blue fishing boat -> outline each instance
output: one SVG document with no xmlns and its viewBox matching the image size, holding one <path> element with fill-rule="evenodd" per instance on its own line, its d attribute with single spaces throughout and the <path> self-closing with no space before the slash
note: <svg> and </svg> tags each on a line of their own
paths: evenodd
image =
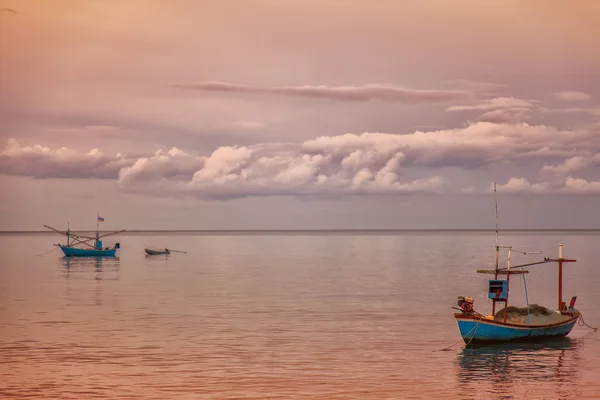
<svg viewBox="0 0 600 400">
<path fill-rule="evenodd" d="M 485 315 L 475 311 L 472 297 L 458 296 L 458 307 L 452 307 L 460 311 L 454 314 L 461 336 L 467 345 L 499 342 L 529 340 L 538 340 L 548 338 L 563 337 L 569 334 L 577 321 L 581 317 L 581 313 L 575 308 L 576 296 L 572 297 L 568 307 L 562 298 L 562 275 L 564 263 L 576 262 L 576 260 L 564 258 L 562 244 L 559 245 L 558 258 L 545 257 L 540 261 L 519 265 L 511 266 L 511 254 L 515 252 L 526 254 L 541 254 L 537 252 L 524 252 L 515 250 L 510 246 L 498 246 L 497 207 L 496 202 L 496 264 L 494 269 L 479 269 L 478 273 L 494 274 L 494 279 L 488 281 L 488 293 L 487 297 L 492 303 L 492 315 Z M 523 268 L 548 263 L 558 263 L 558 304 L 556 309 L 551 309 L 535 304 L 529 304 L 525 275 L 529 272 Z M 510 277 L 517 274 L 522 276 L 525 290 L 526 307 L 509 306 L 509 291 Z M 508 250 L 507 267 L 499 268 L 499 255 L 500 249 Z M 503 303 L 504 307 L 496 313 L 497 303 Z M 502 275 L 507 279 L 498 279 Z"/>
<path fill-rule="evenodd" d="M 103 247 L 103 242 L 101 239 L 108 236 L 123 232 L 126 230 L 111 232 L 100 235 L 99 227 L 99 223 L 104 221 L 104 219 L 98 215 L 97 218 L 97 228 L 95 237 L 71 233 L 69 223 L 67 231 L 61 231 L 46 225 L 44 227 L 67 236 L 67 244 L 54 244 L 61 249 L 66 257 L 113 257 L 116 255 L 116 251 L 120 248 L 120 243 L 117 242 L 113 247 Z M 74 247 L 78 245 L 86 247 Z"/>
</svg>

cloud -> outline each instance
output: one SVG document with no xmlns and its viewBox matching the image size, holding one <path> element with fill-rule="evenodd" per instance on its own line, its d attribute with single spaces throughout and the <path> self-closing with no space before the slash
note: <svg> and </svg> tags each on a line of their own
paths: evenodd
<svg viewBox="0 0 600 400">
<path fill-rule="evenodd" d="M 534 193 L 539 194 L 548 192 L 549 188 L 549 184 L 545 182 L 543 183 L 537 183 L 531 184 L 527 179 L 520 177 L 511 177 L 506 184 L 501 184 L 497 185 L 497 189 L 499 192 L 510 193 Z"/>
<path fill-rule="evenodd" d="M 243 121 L 237 121 L 231 124 L 232 126 L 236 128 L 240 128 L 248 130 L 255 130 L 265 128 L 266 125 L 264 123 L 256 121 L 247 121 L 241 120 Z"/>
<path fill-rule="evenodd" d="M 600 153 L 600 137 L 592 130 L 562 130 L 542 125 L 477 122 L 463 128 L 399 134 L 365 132 L 360 134 L 349 133 L 335 136 L 324 136 L 298 143 L 260 143 L 249 146 L 220 146 L 209 155 L 199 155 L 176 147 L 133 159 L 125 156 L 107 157 L 98 150 L 82 153 L 66 149 L 52 150 L 41 146 L 21 147 L 13 139 L 0 158 L 0 171 L 6 174 L 34 176 L 40 178 L 100 177 L 118 179 L 119 187 L 123 190 L 162 196 L 192 196 L 200 198 L 223 199 L 251 196 L 286 195 L 310 195 L 321 196 L 350 194 L 475 193 L 474 182 L 454 182 L 446 172 L 457 168 L 466 171 L 481 171 L 480 177 L 485 177 L 486 167 L 513 163 L 520 168 L 532 167 L 556 174 L 564 184 L 564 175 L 576 172 L 598 158 L 594 154 Z M 504 191 L 538 193 L 556 190 L 558 186 L 545 183 L 531 183 L 522 178 L 513 178 L 501 187 Z"/>
<path fill-rule="evenodd" d="M 280 95 L 342 101 L 362 102 L 375 100 L 411 104 L 445 102 L 467 99 L 471 97 L 470 92 L 462 90 L 417 90 L 388 85 L 343 86 L 339 87 L 319 86 L 298 86 L 264 87 L 241 85 L 229 83 L 208 81 L 194 84 L 187 84 L 173 85 L 177 88 L 209 92 L 223 92 Z"/>
<path fill-rule="evenodd" d="M 486 111 L 480 115 L 475 119 L 478 121 L 484 122 L 501 123 L 510 123 L 514 124 L 523 121 L 528 117 L 528 113 L 532 110 L 525 108 L 510 108 L 508 109 L 498 109 Z"/>
<path fill-rule="evenodd" d="M 520 99 L 512 97 L 498 97 L 489 99 L 476 104 L 451 106 L 446 109 L 446 112 L 474 112 L 472 111 L 482 112 L 476 119 L 477 121 L 499 123 L 517 123 L 526 120 L 531 112 L 536 108 L 534 101 Z"/>
<path fill-rule="evenodd" d="M 15 139 L 9 139 L 6 148 L 0 155 L 0 173 L 9 175 L 26 176 L 38 178 L 89 178 L 112 179 L 117 178 L 120 169 L 133 163 L 123 155 L 117 154 L 114 158 L 105 155 L 97 149 L 93 149 L 85 153 L 62 147 L 56 150 L 39 145 L 21 147 Z"/>
<path fill-rule="evenodd" d="M 121 169 L 118 174 L 118 182 L 121 187 L 127 187 L 147 183 L 151 183 L 165 179 L 190 179 L 196 171 L 204 166 L 205 161 L 205 157 L 196 156 L 185 152 L 175 147 L 167 151 L 159 150 L 151 157 L 143 157 L 139 158 L 130 166 Z"/>
<path fill-rule="evenodd" d="M 600 142 L 593 139 L 593 133 L 585 131 L 562 131 L 542 125 L 514 124 L 499 124 L 479 122 L 461 129 L 420 132 L 403 135 L 384 133 L 345 134 L 336 136 L 325 136 L 299 143 L 269 143 L 250 146 L 228 146 L 220 147 L 204 159 L 202 167 L 188 180 L 169 180 L 161 183 L 163 193 L 221 199 L 249 196 L 288 195 L 390 194 L 460 192 L 460 187 L 443 176 L 442 169 L 448 167 L 470 169 L 474 166 L 484 166 L 509 162 L 525 163 L 548 159 L 561 161 L 575 153 L 582 143 L 588 143 L 590 147 L 600 148 Z M 501 188 L 511 193 L 525 192 L 540 193 L 550 190 L 548 183 L 530 183 L 523 178 L 514 178 Z M 157 192 L 156 186 L 148 187 L 145 183 L 129 189 Z M 471 188 L 461 192 L 476 194 L 475 190 Z"/>
<path fill-rule="evenodd" d="M 455 79 L 447 82 L 447 83 L 458 86 L 464 88 L 479 92 L 491 92 L 496 90 L 505 88 L 508 85 L 498 83 L 481 81 L 475 81 L 467 79 Z"/>
<path fill-rule="evenodd" d="M 600 194 L 600 181 L 588 181 L 584 179 L 578 178 L 568 177 L 565 183 L 565 191 L 570 193 L 577 194 Z"/>
<path fill-rule="evenodd" d="M 468 105 L 452 106 L 446 109 L 447 112 L 467 111 L 486 111 L 498 109 L 530 109 L 535 106 L 532 101 L 520 99 L 512 97 L 498 97 L 491 99 L 485 100 L 477 104 Z"/>
<path fill-rule="evenodd" d="M 600 106 L 595 106 L 593 107 L 575 107 L 560 109 L 553 109 L 547 111 L 550 113 L 583 113 L 590 114 L 594 116 L 600 116 Z"/>
<path fill-rule="evenodd" d="M 545 165 L 542 169 L 542 171 L 550 172 L 562 175 L 568 174 L 584 169 L 588 167 L 593 166 L 600 164 L 600 154 L 597 154 L 593 156 L 578 156 L 572 157 L 557 165 Z"/>
<path fill-rule="evenodd" d="M 586 93 L 577 91 L 561 91 L 553 93 L 554 98 L 561 101 L 565 101 L 569 102 L 576 101 L 586 101 L 591 99 L 590 95 Z"/>
</svg>

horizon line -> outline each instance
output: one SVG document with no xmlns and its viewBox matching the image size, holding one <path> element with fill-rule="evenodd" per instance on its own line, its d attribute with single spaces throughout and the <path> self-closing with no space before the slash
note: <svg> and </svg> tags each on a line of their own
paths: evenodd
<svg viewBox="0 0 600 400">
<path fill-rule="evenodd" d="M 128 229 L 119 233 L 176 233 L 180 232 L 185 233 L 241 233 L 282 232 L 495 232 L 495 228 L 363 228 L 327 228 L 325 229 Z M 557 231 L 586 232 L 600 231 L 600 228 L 504 228 L 499 232 L 550 232 Z M 0 230 L 0 234 L 16 234 L 41 233 L 56 234 L 56 232 L 45 230 Z M 96 232 L 96 230 L 71 230 L 74 232 Z M 98 232 L 108 232 L 119 231 L 119 228 L 114 230 L 101 230 Z"/>
</svg>

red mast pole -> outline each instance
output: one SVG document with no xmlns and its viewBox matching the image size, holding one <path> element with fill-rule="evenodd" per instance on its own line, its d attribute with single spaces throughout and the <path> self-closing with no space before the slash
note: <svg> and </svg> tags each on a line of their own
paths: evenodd
<svg viewBox="0 0 600 400">
<path fill-rule="evenodd" d="M 563 261 L 562 250 L 562 244 L 559 244 L 559 256 L 558 265 L 559 263 L 558 272 L 558 310 L 562 312 L 562 265 Z"/>
</svg>

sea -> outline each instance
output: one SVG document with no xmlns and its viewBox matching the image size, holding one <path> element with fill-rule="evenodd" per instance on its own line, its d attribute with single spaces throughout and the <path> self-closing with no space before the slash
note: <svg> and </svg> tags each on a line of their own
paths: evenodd
<svg viewBox="0 0 600 400">
<path fill-rule="evenodd" d="M 465 347 L 453 315 L 458 296 L 473 296 L 475 310 L 483 314 L 492 313 L 486 295 L 489 275 L 476 273 L 477 269 L 494 268 L 496 234 L 492 231 L 273 231 L 265 232 L 129 232 L 104 238 L 104 245 L 122 244 L 115 258 L 64 258 L 56 244 L 65 238 L 53 233 L 2 233 L 0 237 L 0 399 L 324 399 L 600 399 L 600 334 L 590 328 L 600 326 L 600 231 L 501 231 L 498 243 L 512 247 L 512 266 L 557 256 L 562 243 L 564 256 L 578 261 L 564 266 L 564 300 L 577 296 L 576 306 L 583 314 L 585 325 L 576 325 L 566 338 L 539 343 Z M 526 277 L 511 276 L 510 302 L 515 305 L 536 304 L 557 308 L 557 264 L 529 266 Z M 144 248 L 167 248 L 186 252 L 155 256 L 145 256 Z M 507 265 L 506 250 L 500 254 L 501 265 Z"/>
</svg>

